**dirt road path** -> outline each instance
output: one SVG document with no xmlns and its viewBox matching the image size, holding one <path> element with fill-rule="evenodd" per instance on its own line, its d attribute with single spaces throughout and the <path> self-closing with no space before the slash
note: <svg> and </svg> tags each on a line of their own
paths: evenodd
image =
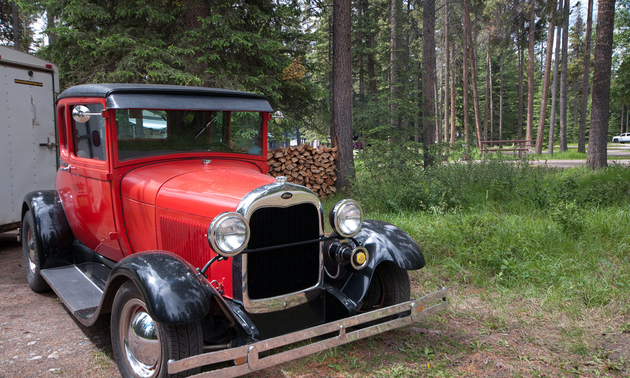
<svg viewBox="0 0 630 378">
<path fill-rule="evenodd" d="M 26 283 L 22 257 L 21 247 L 16 241 L 16 232 L 0 234 L 0 378 L 61 376 L 66 377 L 119 377 L 117 369 L 111 358 L 111 352 L 109 330 L 109 318 L 99 319 L 97 327 L 86 328 L 77 323 L 65 308 L 53 292 L 39 294 L 32 292 Z"/>
</svg>

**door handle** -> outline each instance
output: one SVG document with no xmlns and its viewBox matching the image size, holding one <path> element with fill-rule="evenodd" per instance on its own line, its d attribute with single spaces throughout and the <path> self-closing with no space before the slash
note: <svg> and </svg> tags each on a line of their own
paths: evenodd
<svg viewBox="0 0 630 378">
<path fill-rule="evenodd" d="M 58 169 L 61 171 L 67 172 L 71 172 L 71 167 L 68 163 L 61 161 L 60 164 L 62 167 Z"/>
</svg>

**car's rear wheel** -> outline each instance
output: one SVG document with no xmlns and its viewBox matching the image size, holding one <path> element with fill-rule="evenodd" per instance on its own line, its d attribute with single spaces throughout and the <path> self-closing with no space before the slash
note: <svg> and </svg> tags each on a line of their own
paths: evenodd
<svg viewBox="0 0 630 378">
<path fill-rule="evenodd" d="M 33 214 L 31 210 L 29 210 L 23 219 L 22 226 L 22 242 L 24 263 L 25 267 L 28 285 L 35 292 L 44 292 L 50 290 L 50 288 L 48 284 L 41 275 L 41 247 L 37 242 L 35 231 L 35 223 Z"/>
<path fill-rule="evenodd" d="M 390 262 L 383 262 L 377 266 L 366 294 L 357 307 L 357 311 L 362 312 L 372 311 L 389 306 L 408 301 L 410 298 L 410 286 L 409 277 L 407 271 Z"/>
<path fill-rule="evenodd" d="M 180 359 L 202 353 L 203 349 L 203 335 L 200 321 L 187 324 L 177 325 L 163 324 L 153 320 L 149 314 L 144 299 L 134 284 L 129 281 L 122 285 L 116 294 L 113 305 L 111 320 L 111 333 L 112 343 L 115 359 L 122 377 L 149 378 L 184 377 L 193 374 L 199 373 L 199 369 L 192 369 L 176 375 L 168 375 L 167 368 L 168 359 Z"/>
</svg>

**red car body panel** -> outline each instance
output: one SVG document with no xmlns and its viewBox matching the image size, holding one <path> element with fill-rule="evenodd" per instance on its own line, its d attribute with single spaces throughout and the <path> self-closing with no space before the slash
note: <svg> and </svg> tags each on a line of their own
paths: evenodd
<svg viewBox="0 0 630 378">
<path fill-rule="evenodd" d="M 196 267 L 200 268 L 215 255 L 207 242 L 207 230 L 212 220 L 219 214 L 226 211 L 235 211 L 242 198 L 252 190 L 275 181 L 272 177 L 261 173 L 258 166 L 245 161 L 214 159 L 206 164 L 200 159 L 187 159 L 179 161 L 172 161 L 142 166 L 130 171 L 122 178 L 120 186 L 125 232 L 133 252 L 152 250 L 167 250 L 179 255 Z M 209 278 L 216 281 L 223 287 L 226 296 L 231 297 L 232 283 L 231 261 L 213 263 L 209 271 Z"/>
</svg>

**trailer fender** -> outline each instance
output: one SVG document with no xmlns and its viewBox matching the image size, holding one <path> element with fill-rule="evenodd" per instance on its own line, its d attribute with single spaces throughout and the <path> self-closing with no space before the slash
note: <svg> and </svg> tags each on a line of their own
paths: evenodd
<svg viewBox="0 0 630 378">
<path fill-rule="evenodd" d="M 377 266 L 382 262 L 389 261 L 406 270 L 416 270 L 426 266 L 424 256 L 419 246 L 409 235 L 399 228 L 387 222 L 376 220 L 365 220 L 361 231 L 352 239 L 369 252 L 369 260 L 367 266 L 360 270 L 348 270 L 348 275 L 343 277 L 348 279 L 341 284 L 341 292 L 356 304 L 360 302 L 367 291 L 373 274 Z"/>
<path fill-rule="evenodd" d="M 197 275 L 195 268 L 180 257 L 172 253 L 164 251 L 148 251 L 130 255 L 119 261 L 113 269 L 107 284 L 105 302 L 109 304 L 107 308 L 109 310 L 117 289 L 125 281 L 125 277 L 133 281 L 145 300 L 148 312 L 154 320 L 166 324 L 183 324 L 198 321 L 208 314 L 210 307 L 210 299 L 207 295 Z"/>
<path fill-rule="evenodd" d="M 74 236 L 68 222 L 58 194 L 56 190 L 48 190 L 44 191 L 34 191 L 27 194 L 24 199 L 22 208 L 22 214 L 21 218 L 23 219 L 27 211 L 32 211 L 33 216 L 35 223 L 35 240 L 41 252 L 40 261 L 40 266 L 44 269 L 64 265 L 71 264 L 73 260 L 72 245 L 74 241 Z"/>
</svg>

